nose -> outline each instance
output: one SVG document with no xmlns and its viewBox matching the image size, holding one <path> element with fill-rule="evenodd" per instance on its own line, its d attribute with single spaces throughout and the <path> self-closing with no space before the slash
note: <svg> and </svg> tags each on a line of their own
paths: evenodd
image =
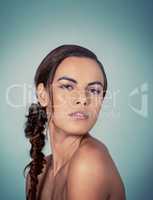
<svg viewBox="0 0 153 200">
<path fill-rule="evenodd" d="M 82 92 L 82 94 L 80 91 L 79 96 L 76 100 L 76 104 L 78 104 L 87 105 L 87 97 L 85 93 L 86 92 Z"/>
</svg>

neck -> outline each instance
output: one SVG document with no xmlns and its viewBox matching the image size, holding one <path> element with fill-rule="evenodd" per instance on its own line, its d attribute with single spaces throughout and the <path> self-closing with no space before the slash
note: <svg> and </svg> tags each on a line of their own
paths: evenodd
<svg viewBox="0 0 153 200">
<path fill-rule="evenodd" d="M 53 160 L 53 175 L 55 176 L 62 166 L 68 161 L 69 161 L 74 152 L 78 149 L 80 142 L 81 139 L 83 135 L 71 135 L 70 133 L 66 133 L 62 130 L 57 127 L 56 126 L 53 121 L 49 124 L 49 125 L 50 145 L 52 150 Z"/>
</svg>

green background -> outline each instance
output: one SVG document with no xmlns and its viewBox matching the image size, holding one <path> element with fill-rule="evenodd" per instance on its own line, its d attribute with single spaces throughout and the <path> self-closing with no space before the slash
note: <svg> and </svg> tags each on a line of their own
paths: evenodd
<svg viewBox="0 0 153 200">
<path fill-rule="evenodd" d="M 48 52 L 58 46 L 64 44 L 76 44 L 84 46 L 94 51 L 103 64 L 108 78 L 109 86 L 109 91 L 104 103 L 97 123 L 91 131 L 91 133 L 104 142 L 108 148 L 117 166 L 125 185 L 128 200 L 149 200 L 153 199 L 153 192 L 152 188 L 153 184 L 153 131 L 152 126 L 153 120 L 153 108 L 152 104 L 153 92 L 153 82 L 152 78 L 153 72 L 153 2 L 148 0 L 106 0 L 84 1 L 79 0 L 75 1 L 29 0 L 25 1 L 21 0 L 0 1 L 0 68 L 1 82 L 0 86 L 1 95 L 0 99 L 1 111 L 0 122 L 1 120 L 0 141 L 1 160 L 0 169 L 1 176 L 0 187 L 0 199 L 7 200 L 20 200 L 25 199 L 24 187 L 25 181 L 22 174 L 22 170 L 29 160 L 29 144 L 24 137 L 23 129 L 24 125 L 25 117 L 30 101 L 34 101 L 33 88 L 33 79 L 36 68 L 41 61 Z M 50 151 L 47 145 L 44 150 L 46 154 Z"/>
</svg>

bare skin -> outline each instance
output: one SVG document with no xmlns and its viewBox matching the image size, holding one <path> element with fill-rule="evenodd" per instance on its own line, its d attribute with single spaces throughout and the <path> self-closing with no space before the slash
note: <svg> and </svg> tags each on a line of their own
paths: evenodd
<svg viewBox="0 0 153 200">
<path fill-rule="evenodd" d="M 50 98 L 48 92 L 44 87 L 42 83 L 39 84 L 37 88 L 38 99 L 42 106 L 46 106 L 48 116 L 52 118 L 49 124 L 49 139 L 53 157 L 52 164 L 49 168 L 45 185 L 46 191 L 42 199 L 49 199 L 52 192 L 51 186 L 55 178 L 58 179 L 58 175 L 60 175 L 62 167 L 68 162 L 68 170 L 65 175 L 67 178 L 67 200 L 85 200 L 89 199 L 100 200 L 125 200 L 125 192 L 122 180 L 112 159 L 105 145 L 100 141 L 90 135 L 89 132 L 96 122 L 103 102 L 103 89 L 104 79 L 99 66 L 95 61 L 89 58 L 69 57 L 62 61 L 55 74 L 51 89 L 53 93 L 53 99 L 54 113 L 51 107 Z M 68 114 L 79 110 L 85 111 L 89 114 L 89 118 L 86 120 L 73 120 Z M 38 189 L 46 169 L 45 167 L 42 174 L 38 176 L 39 180 Z M 71 82 L 73 81 L 62 79 L 58 79 L 64 76 L 71 78 L 78 83 Z M 88 85 L 90 82 L 99 81 L 101 84 L 96 84 Z M 86 136 L 83 140 L 81 146 L 79 146 L 82 136 Z M 49 162 L 50 155 L 45 158 Z M 65 87 L 64 84 L 69 85 L 69 89 Z"/>
<path fill-rule="evenodd" d="M 92 199 L 101 200 L 125 200 L 125 189 L 122 180 L 114 162 L 113 161 L 106 146 L 100 141 L 90 135 L 84 140 L 83 144 L 79 150 L 75 155 L 70 164 L 68 176 L 68 190 L 69 190 L 67 198 L 69 200 L 73 199 L 74 200 Z M 72 186 L 75 184 L 75 187 Z"/>
<path fill-rule="evenodd" d="M 115 164 L 112 159 L 106 146 L 100 141 L 88 133 L 74 155 L 68 164 L 68 168 L 66 176 L 67 176 L 67 180 L 68 184 L 67 189 L 68 191 L 66 200 L 82 200 L 86 199 L 103 200 L 126 200 L 125 194 L 125 190 L 124 185 Z M 48 172 L 48 176 L 45 181 L 45 187 L 44 191 L 41 196 L 41 199 L 49 200 L 51 198 L 52 190 L 52 185 L 54 185 L 55 177 L 57 182 L 61 182 L 60 176 L 58 176 L 53 174 L 53 168 L 54 167 L 50 166 Z M 45 172 L 48 170 L 44 166 L 43 173 L 38 176 L 39 181 L 38 188 L 39 193 L 40 186 L 44 177 Z M 50 155 L 45 157 L 48 166 L 49 165 Z M 59 172 L 59 175 L 63 172 Z"/>
</svg>

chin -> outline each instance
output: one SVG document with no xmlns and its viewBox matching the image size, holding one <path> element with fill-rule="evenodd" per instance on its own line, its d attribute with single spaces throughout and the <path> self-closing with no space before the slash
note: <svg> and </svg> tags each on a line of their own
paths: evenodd
<svg viewBox="0 0 153 200">
<path fill-rule="evenodd" d="M 57 127 L 62 130 L 66 133 L 73 135 L 82 135 L 88 133 L 94 125 L 95 124 L 95 120 L 88 119 L 86 120 L 70 120 L 70 118 L 65 117 L 64 121 L 63 118 L 60 118 L 60 120 L 56 118 L 56 120 L 54 117 L 54 122 Z"/>
<path fill-rule="evenodd" d="M 88 125 L 86 124 L 87 125 L 83 124 L 85 125 L 78 124 L 74 123 L 76 124 L 72 123 L 68 123 L 68 124 L 65 128 L 65 125 L 62 129 L 66 132 L 71 134 L 72 135 L 82 135 L 87 134 L 92 127 L 91 128 L 91 124 L 90 127 L 88 123 Z"/>
</svg>

